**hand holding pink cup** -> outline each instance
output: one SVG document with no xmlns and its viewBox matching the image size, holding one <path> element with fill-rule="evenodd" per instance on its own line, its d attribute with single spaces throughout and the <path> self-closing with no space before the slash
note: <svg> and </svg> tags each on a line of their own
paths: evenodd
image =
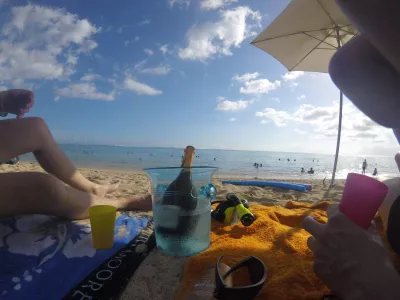
<svg viewBox="0 0 400 300">
<path fill-rule="evenodd" d="M 349 173 L 347 177 L 341 201 L 339 207 L 341 212 L 347 216 L 351 220 L 361 227 L 367 229 L 385 198 L 389 188 L 383 183 L 373 178 L 364 175 L 353 173 Z"/>
</svg>

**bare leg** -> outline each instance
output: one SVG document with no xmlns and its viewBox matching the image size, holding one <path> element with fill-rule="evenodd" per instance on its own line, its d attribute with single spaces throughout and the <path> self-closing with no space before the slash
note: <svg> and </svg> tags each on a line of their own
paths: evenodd
<svg viewBox="0 0 400 300">
<path fill-rule="evenodd" d="M 85 178 L 76 168 L 64 153 L 63 153 L 54 140 L 45 122 L 40 118 L 26 118 L 17 120 L 8 120 L 0 121 L 0 140 L 6 147 L 0 147 L 0 161 L 6 161 L 16 156 L 27 153 L 32 152 L 43 169 L 50 173 L 69 185 L 81 191 L 87 192 L 102 196 L 109 192 L 116 190 L 119 185 L 99 185 L 92 182 Z"/>
<path fill-rule="evenodd" d="M 129 199 L 110 199 L 79 191 L 66 185 L 51 175 L 42 173 L 30 172 L 22 172 L 20 173 L 4 173 L 0 174 L 0 217 L 22 214 L 47 214 L 70 219 L 82 219 L 88 217 L 88 210 L 91 206 L 98 205 L 111 205 L 121 210 L 151 210 L 151 195 L 146 195 L 133 197 Z"/>
</svg>

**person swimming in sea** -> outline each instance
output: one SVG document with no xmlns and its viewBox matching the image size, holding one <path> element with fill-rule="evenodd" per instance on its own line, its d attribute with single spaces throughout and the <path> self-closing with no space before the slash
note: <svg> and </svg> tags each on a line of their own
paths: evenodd
<svg viewBox="0 0 400 300">
<path fill-rule="evenodd" d="M 314 174 L 314 169 L 311 167 L 309 171 L 306 173 L 310 174 Z"/>
<path fill-rule="evenodd" d="M 378 173 L 377 168 L 375 168 L 372 175 L 374 176 L 378 176 Z"/>
<path fill-rule="evenodd" d="M 303 166 L 301 169 L 301 173 L 305 173 L 305 170 Z"/>
</svg>

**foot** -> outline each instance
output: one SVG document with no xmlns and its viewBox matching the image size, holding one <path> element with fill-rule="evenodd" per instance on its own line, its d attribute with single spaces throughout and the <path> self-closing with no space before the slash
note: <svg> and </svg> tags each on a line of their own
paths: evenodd
<svg viewBox="0 0 400 300">
<path fill-rule="evenodd" d="M 102 197 L 103 197 L 107 194 L 111 193 L 117 190 L 119 186 L 120 183 L 118 181 L 117 183 L 104 185 L 95 185 L 95 187 L 93 189 L 92 194 Z"/>
<path fill-rule="evenodd" d="M 118 201 L 122 201 L 121 206 L 121 210 L 134 210 L 151 211 L 152 209 L 152 198 L 150 194 L 146 195 L 140 195 L 132 197 L 127 199 L 122 199 Z"/>
</svg>

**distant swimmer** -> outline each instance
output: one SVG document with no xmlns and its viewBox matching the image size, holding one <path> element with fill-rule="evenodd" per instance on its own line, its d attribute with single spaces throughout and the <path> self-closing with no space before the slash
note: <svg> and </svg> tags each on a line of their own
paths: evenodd
<svg viewBox="0 0 400 300">
<path fill-rule="evenodd" d="M 296 159 L 293 160 L 296 162 Z"/>
<path fill-rule="evenodd" d="M 279 158 L 278 160 L 280 161 L 282 159 Z"/>
<path fill-rule="evenodd" d="M 256 167 L 257 163 L 253 163 L 255 164 L 252 166 Z"/>
<path fill-rule="evenodd" d="M 288 161 L 290 161 L 289 157 L 287 160 Z"/>
<path fill-rule="evenodd" d="M 305 170 L 303 166 L 301 169 L 301 173 L 305 173 Z"/>
<path fill-rule="evenodd" d="M 262 164 L 260 164 L 260 167 L 262 167 Z"/>
<path fill-rule="evenodd" d="M 377 168 L 375 168 L 372 175 L 374 176 L 378 176 L 378 173 Z"/>
<path fill-rule="evenodd" d="M 216 161 L 216 158 L 214 156 L 214 161 Z"/>
<path fill-rule="evenodd" d="M 312 167 L 311 167 L 309 171 L 306 173 L 310 174 L 314 174 L 314 171 Z"/>
<path fill-rule="evenodd" d="M 362 174 L 365 175 L 366 171 L 366 170 L 368 166 L 366 159 L 365 158 L 362 164 Z"/>
</svg>

